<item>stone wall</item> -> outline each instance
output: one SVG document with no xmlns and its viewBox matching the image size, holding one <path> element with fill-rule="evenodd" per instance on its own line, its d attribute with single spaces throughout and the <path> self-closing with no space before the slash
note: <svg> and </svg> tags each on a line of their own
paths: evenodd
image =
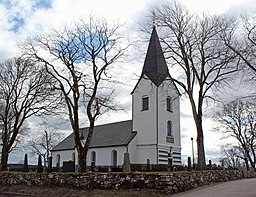
<svg viewBox="0 0 256 197">
<path fill-rule="evenodd" d="M 158 189 L 164 192 L 169 193 L 174 193 L 184 191 L 195 188 L 205 185 L 232 180 L 234 180 L 242 178 L 242 174 L 240 171 L 230 170 L 211 170 L 213 171 L 190 172 L 161 173 L 156 174 L 138 173 L 96 173 L 74 174 L 57 173 L 47 174 L 25 173 L 0 173 L 0 185 L 28 185 L 48 187 L 61 187 L 77 189 L 128 189 L 132 188 L 151 189 Z"/>
</svg>

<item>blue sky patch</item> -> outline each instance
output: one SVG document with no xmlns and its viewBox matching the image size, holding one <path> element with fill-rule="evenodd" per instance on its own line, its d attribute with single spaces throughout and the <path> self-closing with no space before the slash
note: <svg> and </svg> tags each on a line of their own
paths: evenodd
<svg viewBox="0 0 256 197">
<path fill-rule="evenodd" d="M 10 31 L 16 32 L 15 33 L 19 31 L 20 27 L 22 27 L 23 26 L 25 22 L 23 18 L 18 17 L 14 17 L 9 21 L 14 24 L 12 26 L 10 29 Z"/>
<path fill-rule="evenodd" d="M 35 2 L 32 7 L 34 8 L 32 9 L 43 9 L 41 8 L 46 9 L 48 9 L 52 7 L 52 0 L 39 0 L 35 1 Z"/>
<path fill-rule="evenodd" d="M 24 9 L 21 8 L 22 4 L 20 6 L 20 1 L 18 0 L 0 0 L 0 4 L 2 4 L 8 12 L 9 13 L 8 20 L 10 22 L 11 26 L 8 30 L 17 33 L 21 27 L 25 24 L 27 16 L 28 17 L 32 14 L 38 10 L 43 9 L 50 9 L 52 6 L 52 1 L 54 0 L 33 0 L 29 1 L 32 3 L 27 7 L 24 7 Z"/>
</svg>

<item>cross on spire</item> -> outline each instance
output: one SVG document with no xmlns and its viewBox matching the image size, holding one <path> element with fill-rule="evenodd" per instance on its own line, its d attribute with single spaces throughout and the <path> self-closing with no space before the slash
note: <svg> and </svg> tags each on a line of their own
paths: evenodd
<svg viewBox="0 0 256 197">
<path fill-rule="evenodd" d="M 156 18 L 155 11 L 153 11 L 153 15 L 152 19 L 153 21 L 153 25 L 152 25 L 154 29 L 156 26 Z"/>
</svg>

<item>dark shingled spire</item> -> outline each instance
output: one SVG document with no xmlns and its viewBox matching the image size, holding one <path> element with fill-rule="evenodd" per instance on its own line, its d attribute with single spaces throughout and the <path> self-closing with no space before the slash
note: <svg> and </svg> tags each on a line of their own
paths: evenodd
<svg viewBox="0 0 256 197">
<path fill-rule="evenodd" d="M 144 74 L 157 86 L 159 86 L 165 79 L 169 74 L 168 68 L 163 54 L 159 39 L 155 27 L 153 27 L 153 28 L 149 44 L 145 60 L 143 68 L 142 75 Z"/>
</svg>

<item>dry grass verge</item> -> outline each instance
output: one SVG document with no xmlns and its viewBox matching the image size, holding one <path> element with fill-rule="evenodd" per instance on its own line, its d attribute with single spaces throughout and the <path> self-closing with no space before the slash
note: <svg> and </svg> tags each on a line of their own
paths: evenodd
<svg viewBox="0 0 256 197">
<path fill-rule="evenodd" d="M 19 185 L 11 186 L 7 185 L 9 186 L 0 186 L 0 197 L 2 196 L 29 197 L 150 197 L 148 196 L 156 197 L 169 196 L 165 194 L 158 190 L 141 189 L 139 190 L 132 189 L 114 190 L 79 190 L 64 188 L 54 188 L 30 186 L 23 186 Z"/>
</svg>

